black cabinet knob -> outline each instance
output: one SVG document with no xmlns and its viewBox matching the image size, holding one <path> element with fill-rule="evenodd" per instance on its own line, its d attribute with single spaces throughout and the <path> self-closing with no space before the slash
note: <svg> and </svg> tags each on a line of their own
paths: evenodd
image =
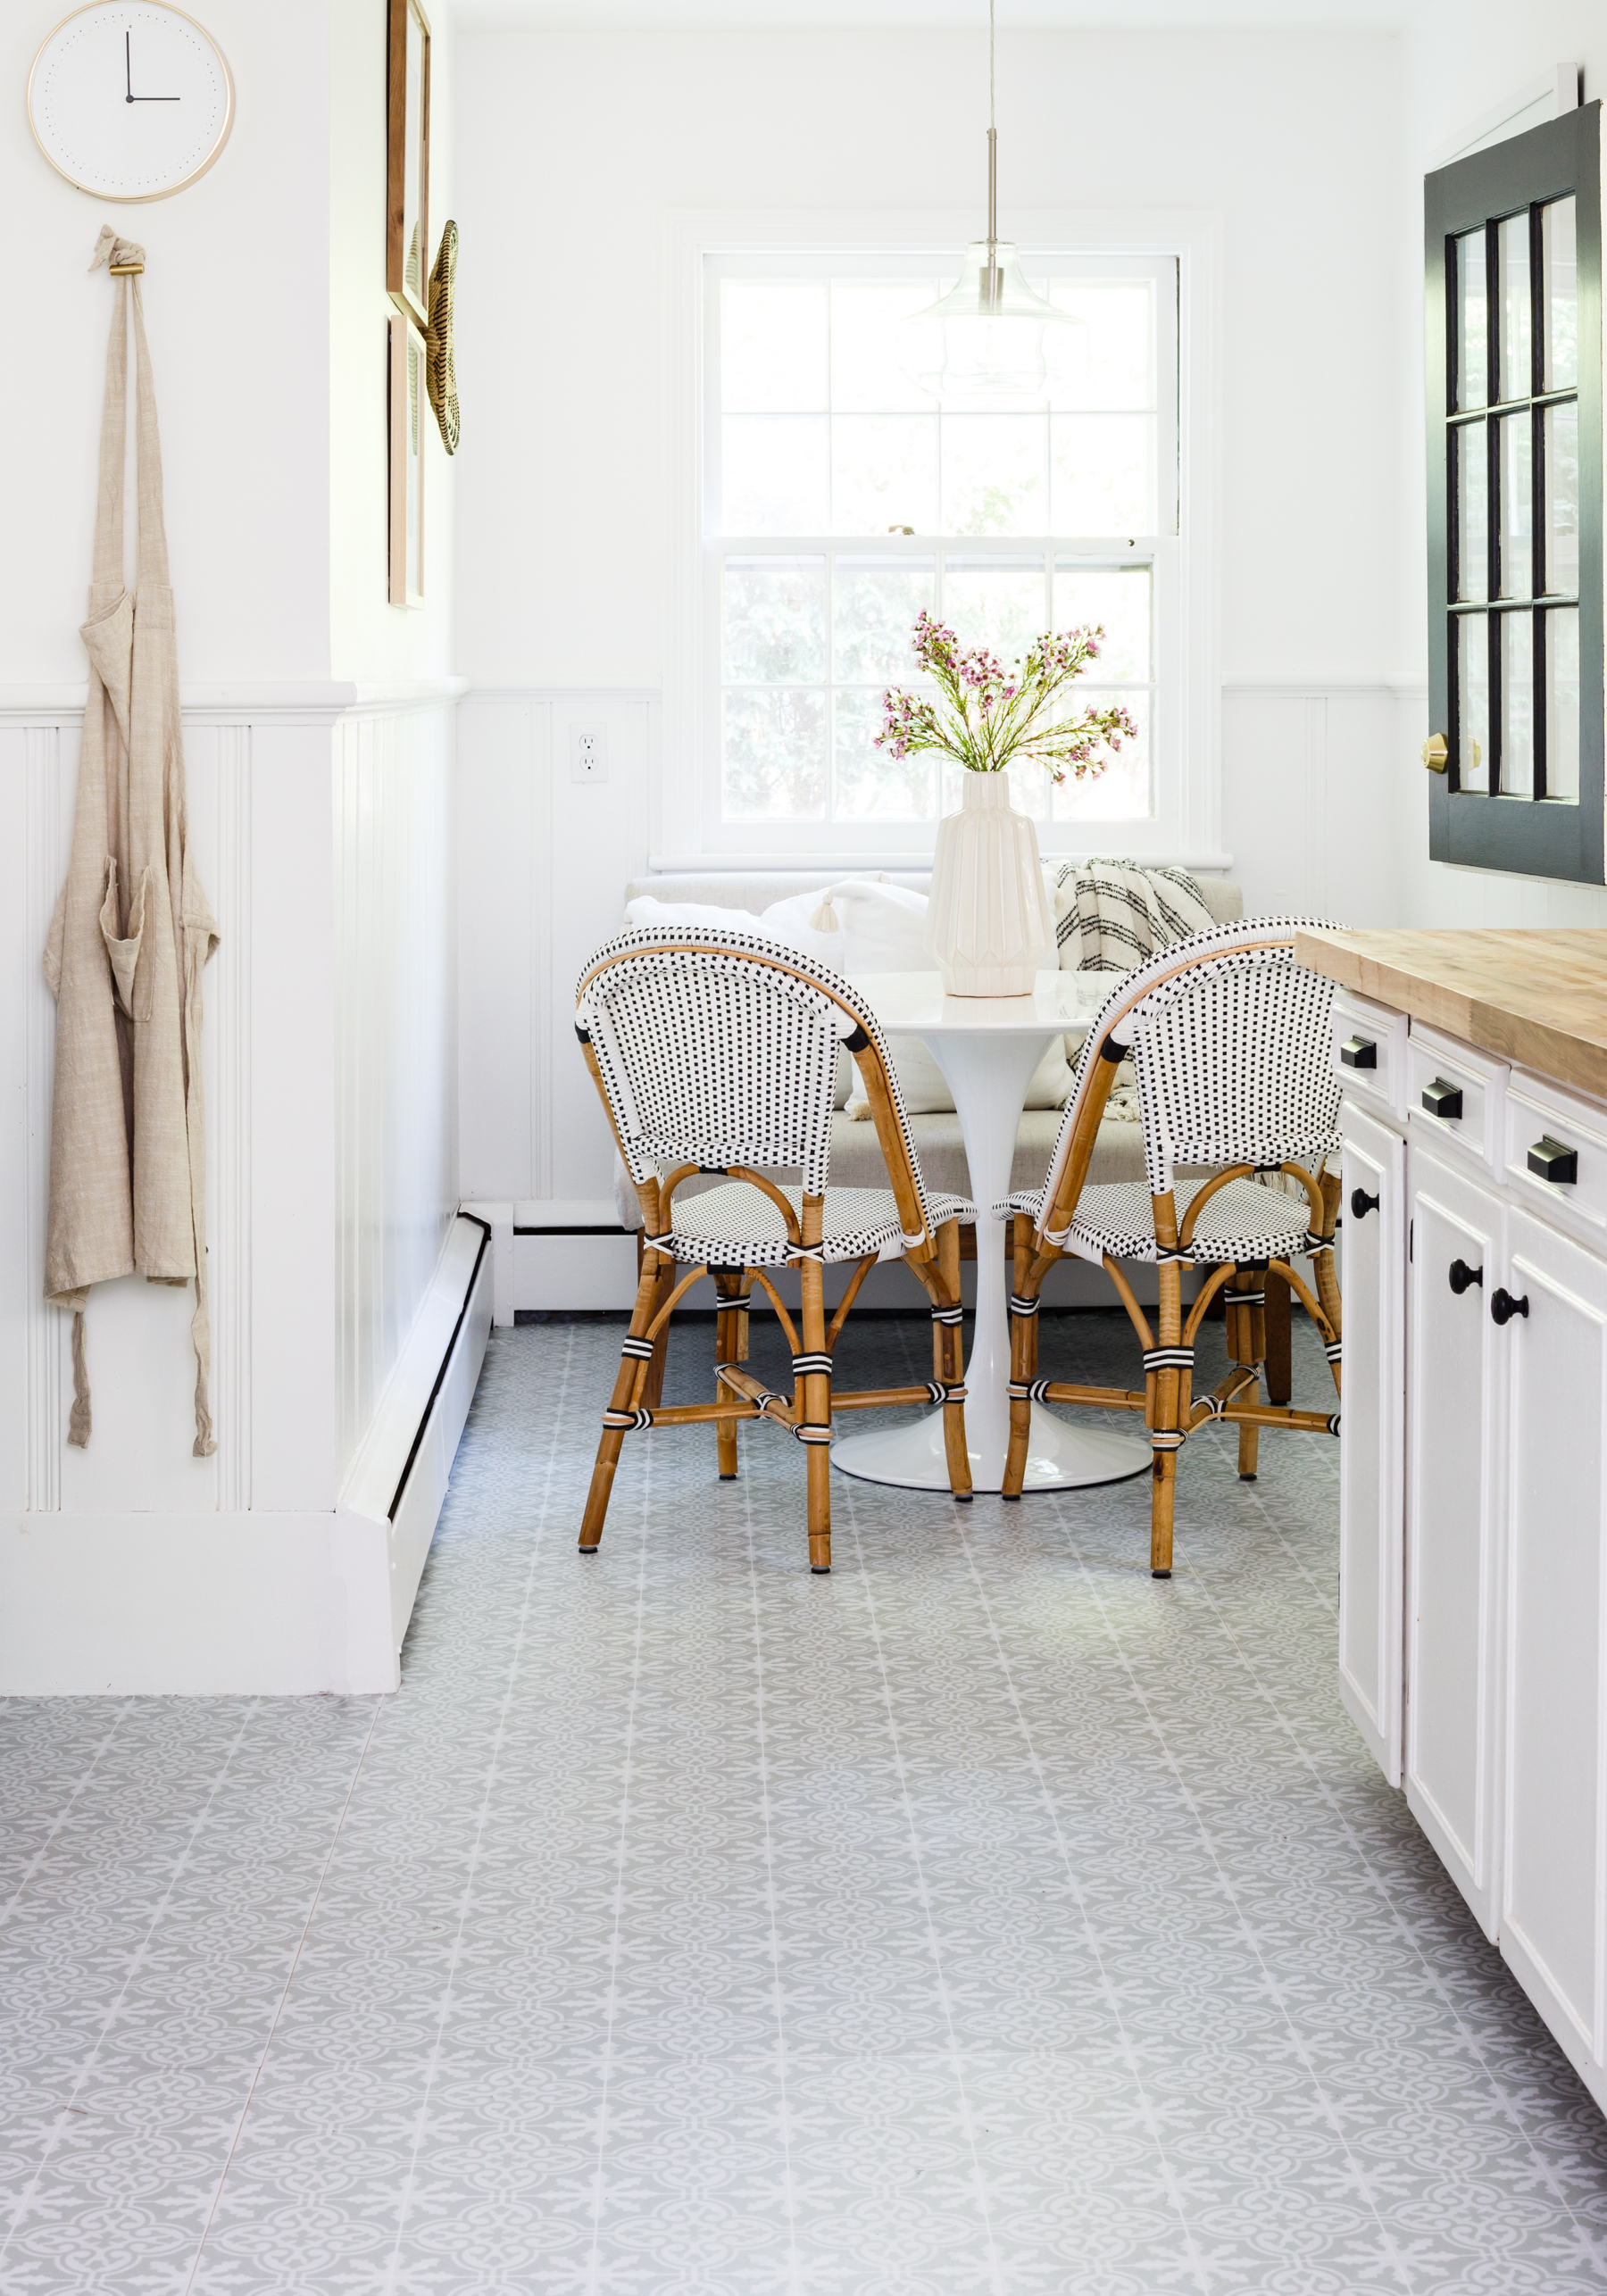
<svg viewBox="0 0 1607 2296">
<path fill-rule="evenodd" d="M 1350 1201 L 1350 1208 L 1353 1218 L 1359 1221 L 1364 1219 L 1370 1210 L 1378 1210 L 1380 1197 L 1366 1194 L 1358 1186 L 1353 1191 Z"/>
<path fill-rule="evenodd" d="M 1463 1113 L 1463 1094 L 1460 1086 L 1442 1077 L 1436 1077 L 1421 1093 L 1421 1104 L 1426 1111 L 1445 1120 L 1460 1120 Z"/>
<path fill-rule="evenodd" d="M 1341 1064 L 1354 1069 L 1377 1069 L 1377 1046 L 1375 1041 L 1354 1036 L 1342 1043 L 1339 1049 Z"/>
<path fill-rule="evenodd" d="M 1549 1182 L 1559 1184 L 1578 1184 L 1578 1152 L 1547 1135 L 1528 1148 L 1527 1154 L 1527 1169 Z"/>
<path fill-rule="evenodd" d="M 1483 1267 L 1472 1268 L 1459 1257 L 1452 1262 L 1449 1270 L 1449 1282 L 1453 1293 L 1460 1296 L 1472 1285 L 1483 1285 Z"/>
<path fill-rule="evenodd" d="M 1503 1287 L 1497 1287 L 1491 1295 L 1490 1310 L 1493 1321 L 1499 1326 L 1504 1326 L 1515 1316 L 1528 1317 L 1529 1304 L 1528 1295 L 1516 1299 Z"/>
</svg>

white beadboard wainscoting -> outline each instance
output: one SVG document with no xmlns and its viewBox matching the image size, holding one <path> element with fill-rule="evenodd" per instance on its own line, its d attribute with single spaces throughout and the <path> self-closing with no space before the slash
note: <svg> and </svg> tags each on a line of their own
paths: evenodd
<svg viewBox="0 0 1607 2296">
<path fill-rule="evenodd" d="M 87 1451 L 66 1447 L 70 1322 L 41 1298 L 55 1014 L 39 961 L 71 838 L 82 691 L 0 691 L 0 908 L 11 994 L 1 1020 L 12 1111 L 0 1141 L 0 1183 L 12 1212 L 0 1238 L 0 1693 L 366 1691 L 395 1686 L 399 1642 L 486 1338 L 492 1286 L 484 1229 L 456 1217 L 454 768 L 456 679 L 380 690 L 345 685 L 184 690 L 192 843 L 221 932 L 204 986 L 216 1456 L 192 1459 L 190 1294 L 129 1278 L 93 1291 L 87 1322 L 95 1427 Z"/>
<path fill-rule="evenodd" d="M 648 870 L 651 777 L 665 770 L 656 688 L 473 689 L 459 708 L 460 1181 L 468 1209 L 492 1223 L 497 1321 L 511 1322 L 518 1310 L 629 1308 L 635 1289 L 635 1247 L 618 1233 L 612 1195 L 612 1141 L 573 1038 L 573 987 L 588 954 L 621 925 L 625 883 Z M 1222 694 L 1223 841 L 1251 911 L 1293 910 L 1365 926 L 1396 923 L 1403 863 L 1394 822 L 1403 783 L 1414 797 L 1420 687 L 1383 680 L 1273 681 L 1228 686 Z M 588 726 L 605 732 L 609 778 L 593 786 L 572 778 L 573 736 Z M 908 1285 L 899 1270 L 874 1276 L 867 1303 L 898 1304 Z M 1059 1270 L 1067 1300 L 1078 1295 L 1083 1271 Z"/>
</svg>

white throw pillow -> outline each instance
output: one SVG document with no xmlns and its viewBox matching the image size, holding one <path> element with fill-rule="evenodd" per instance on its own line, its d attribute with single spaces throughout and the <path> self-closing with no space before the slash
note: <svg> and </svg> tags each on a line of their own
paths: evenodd
<svg viewBox="0 0 1607 2296">
<path fill-rule="evenodd" d="M 761 931 L 761 919 L 754 913 L 740 909 L 694 903 L 667 903 L 653 896 L 639 896 L 628 903 L 625 912 L 627 924 L 633 927 L 662 926 L 682 927 L 703 925 L 735 931 L 752 932 Z"/>
</svg>

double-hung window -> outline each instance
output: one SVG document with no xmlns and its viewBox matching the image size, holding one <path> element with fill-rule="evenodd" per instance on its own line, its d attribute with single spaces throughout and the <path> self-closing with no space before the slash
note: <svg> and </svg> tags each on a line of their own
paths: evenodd
<svg viewBox="0 0 1607 2296">
<path fill-rule="evenodd" d="M 1047 403 L 953 411 L 937 405 L 908 372 L 903 324 L 953 284 L 953 261 L 931 254 L 703 254 L 697 844 L 709 854 L 917 861 L 930 849 L 937 819 L 958 803 L 957 772 L 929 755 L 895 759 L 874 745 L 887 686 L 916 684 L 910 631 L 922 609 L 1008 659 L 1045 630 L 1100 622 L 1107 632 L 1099 661 L 1075 690 L 1075 704 L 1121 702 L 1139 729 L 1095 775 L 1055 787 L 1037 766 L 1014 773 L 1014 802 L 1035 819 L 1045 851 L 1175 851 L 1187 753 L 1180 685 L 1178 264 L 1175 252 L 1023 252 L 1026 275 L 1069 322 L 1045 330 L 1051 380 Z"/>
</svg>

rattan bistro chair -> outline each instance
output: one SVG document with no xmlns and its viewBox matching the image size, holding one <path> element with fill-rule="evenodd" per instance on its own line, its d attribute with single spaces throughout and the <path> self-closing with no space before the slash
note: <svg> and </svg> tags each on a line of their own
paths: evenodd
<svg viewBox="0 0 1607 2296">
<path fill-rule="evenodd" d="M 577 987 L 576 1030 L 643 1209 L 645 1234 L 641 1280 L 602 1434 L 579 1543 L 582 1554 L 597 1551 L 623 1435 L 652 1427 L 712 1421 L 720 1477 L 736 1476 L 737 1423 L 763 1417 L 805 1445 L 809 1556 L 816 1574 L 830 1569 L 828 1452 L 832 1411 L 933 1401 L 942 1403 L 950 1488 L 959 1500 L 971 1496 L 963 1417 L 959 1224 L 978 1216 L 966 1200 L 926 1190 L 895 1077 L 876 1019 L 845 981 L 783 945 L 748 934 L 700 927 L 625 931 L 595 953 Z M 878 1260 L 901 1257 L 931 1298 L 935 1379 L 927 1385 L 833 1394 L 832 1351 L 864 1277 Z M 647 1409 L 643 1397 L 655 1344 L 679 1301 L 708 1271 L 717 1286 L 715 1402 Z M 839 1045 L 857 1056 L 891 1185 L 887 1190 L 828 1188 L 833 1094 Z M 769 1296 L 792 1350 L 792 1393 L 772 1393 L 741 1367 L 747 1356 L 748 1304 L 755 1279 Z M 803 1294 L 800 1334 L 767 1271 L 797 1268 Z M 828 1329 L 824 1309 L 824 1267 L 857 1262 Z M 729 1182 L 676 1202 L 682 1181 L 716 1172 Z M 759 1167 L 801 1169 L 802 1187 L 779 1185 Z"/>
<path fill-rule="evenodd" d="M 1263 1427 L 1338 1434 L 1340 1416 L 1273 1407 L 1259 1399 L 1265 1346 L 1263 1278 L 1270 1269 L 1295 1290 L 1321 1332 L 1336 1391 L 1340 1387 L 1341 1305 L 1332 1252 L 1340 1181 L 1325 1165 L 1340 1149 L 1328 1019 L 1333 985 L 1294 962 L 1294 919 L 1245 919 L 1175 944 L 1121 980 L 1099 1012 L 1083 1048 L 1045 1184 L 994 1209 L 1012 1222 L 1011 1434 L 1003 1493 L 1021 1495 L 1033 1401 L 1142 1410 L 1152 1444 L 1152 1575 L 1171 1576 L 1176 1457 L 1188 1435 L 1211 1418 L 1237 1424 L 1239 1474 L 1253 1478 Z M 1112 1279 L 1143 1349 L 1143 1390 L 1114 1390 L 1045 1380 L 1037 1377 L 1037 1313 L 1045 1273 L 1066 1252 L 1102 1265 Z M 1148 1183 L 1085 1186 L 1095 1140 L 1119 1061 L 1130 1051 L 1137 1078 Z M 1195 1336 L 1211 1299 L 1224 1290 L 1230 1371 L 1209 1397 L 1192 1396 Z M 1159 1261 L 1158 1326 L 1153 1332 L 1120 1264 Z M 1187 1267 L 1209 1269 L 1185 1321 L 1180 1281 Z M 1222 1168 L 1175 1186 L 1177 1165 Z M 1273 1172 L 1287 1176 L 1296 1192 L 1261 1185 Z M 1291 1263 L 1310 1257 L 1316 1293 Z"/>
</svg>

